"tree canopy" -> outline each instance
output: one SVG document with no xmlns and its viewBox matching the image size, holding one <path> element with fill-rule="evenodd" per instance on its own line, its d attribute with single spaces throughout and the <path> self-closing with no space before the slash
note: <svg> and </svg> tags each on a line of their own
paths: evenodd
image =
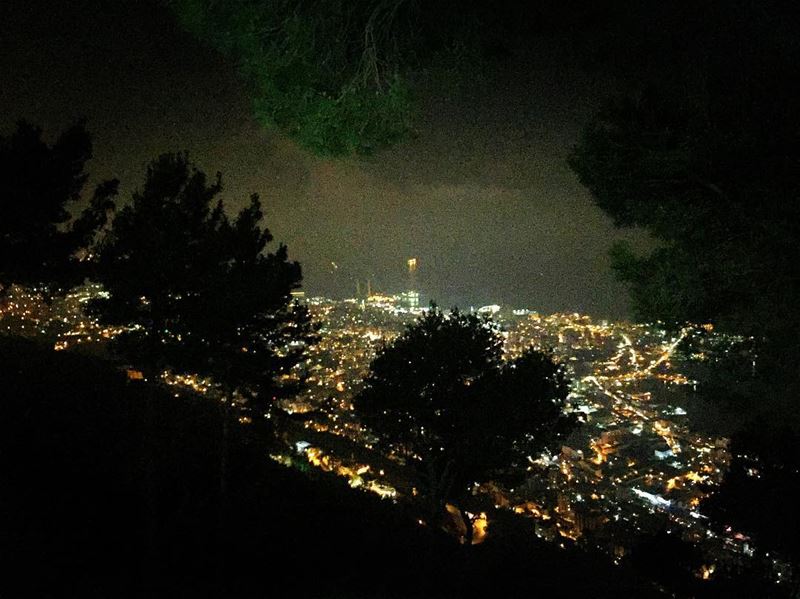
<svg viewBox="0 0 800 599">
<path fill-rule="evenodd" d="M 649 255 L 637 255 L 628 245 L 613 248 L 613 264 L 620 279 L 628 284 L 637 318 L 646 321 L 714 323 L 719 331 L 753 339 L 745 368 L 736 354 L 715 361 L 716 381 L 706 376 L 700 379 L 699 394 L 723 405 L 727 412 L 741 412 L 742 430 L 733 434 L 731 471 L 715 498 L 704 505 L 773 549 L 796 552 L 786 541 L 787 522 L 772 500 L 797 487 L 797 454 L 792 451 L 770 452 L 768 444 L 788 438 L 783 426 L 798 429 L 796 397 L 800 382 L 798 374 L 800 319 L 796 308 L 800 289 L 798 266 L 800 239 L 800 101 L 793 91 L 800 81 L 800 47 L 796 38 L 797 13 L 788 4 L 742 0 L 730 5 L 710 3 L 678 4 L 646 2 L 628 18 L 637 25 L 617 48 L 621 91 L 587 126 L 569 162 L 598 205 L 621 227 L 644 227 L 660 243 Z M 723 373 L 724 361 L 740 367 Z M 753 468 L 750 460 L 771 466 Z M 761 470 L 761 480 L 746 473 Z"/>
<path fill-rule="evenodd" d="M 793 500 L 800 492 L 800 434 L 788 426 L 777 428 L 767 423 L 757 421 L 746 430 L 736 433 L 731 443 L 732 458 L 730 468 L 719 490 L 703 502 L 702 509 L 718 521 L 753 536 L 757 545 L 764 551 L 775 550 L 796 564 L 800 557 L 800 528 L 792 510 Z"/>
<path fill-rule="evenodd" d="M 614 248 L 613 263 L 621 279 L 630 285 L 636 313 L 642 320 L 713 322 L 738 333 L 776 336 L 789 325 L 796 331 L 798 323 L 792 304 L 799 291 L 795 265 L 800 216 L 795 198 L 800 190 L 800 163 L 785 149 L 754 145 L 752 132 L 740 131 L 742 139 L 716 139 L 709 125 L 697 122 L 698 115 L 686 108 L 679 109 L 653 89 L 612 103 L 587 129 L 571 157 L 571 165 L 592 192 L 598 204 L 621 226 L 643 226 L 662 243 L 649 256 L 636 256 L 627 245 Z"/>
<path fill-rule="evenodd" d="M 473 75 L 484 47 L 499 39 L 494 26 L 498 10 L 483 3 L 449 1 L 432 3 L 409 0 L 390 0 L 298 2 L 287 0 L 237 0 L 223 3 L 210 0 L 170 0 L 166 1 L 184 28 L 235 61 L 242 77 L 250 86 L 256 118 L 262 125 L 278 127 L 313 152 L 329 155 L 367 153 L 403 138 L 411 129 L 413 110 L 409 70 L 444 56 L 457 57 Z"/>
<path fill-rule="evenodd" d="M 108 181 L 98 185 L 87 207 L 74 220 L 70 210 L 80 199 L 88 177 L 84 169 L 92 154 L 92 142 L 84 124 L 79 123 L 62 132 L 51 146 L 42 139 L 42 129 L 21 120 L 12 134 L 7 137 L 0 136 L 0 278 L 0 288 L 6 288 L 12 283 L 31 286 L 45 285 L 54 288 L 68 287 L 80 282 L 86 273 L 80 267 L 77 252 L 90 246 L 96 234 L 105 224 L 108 212 L 114 207 L 113 199 L 117 192 L 117 181 Z"/>
<path fill-rule="evenodd" d="M 621 227 L 645 227 L 661 244 L 649 255 L 639 256 L 622 244 L 612 254 L 618 275 L 630 286 L 636 315 L 643 320 L 712 322 L 732 332 L 768 338 L 785 346 L 800 326 L 794 306 L 800 286 L 796 267 L 800 217 L 797 198 L 800 193 L 800 121 L 795 117 L 800 104 L 789 82 L 800 83 L 800 48 L 790 34 L 791 15 L 772 2 L 768 11 L 762 3 L 744 0 L 734 8 L 708 3 L 683 6 L 647 2 L 629 18 L 637 25 L 625 25 L 629 35 L 618 50 L 616 73 L 621 76 L 620 93 L 587 125 L 569 163 L 599 205 Z"/>
<path fill-rule="evenodd" d="M 258 195 L 251 196 L 250 205 L 231 220 L 227 217 L 222 200 L 214 201 L 222 188 L 220 175 L 212 182 L 182 154 L 164 154 L 150 164 L 142 190 L 134 193 L 130 204 L 121 209 L 100 248 L 96 279 L 105 286 L 110 297 L 96 301 L 94 308 L 104 321 L 125 327 L 115 343 L 118 350 L 136 364 L 143 364 L 155 373 L 165 369 L 208 376 L 231 391 L 237 390 L 249 397 L 270 400 L 285 387 L 279 380 L 293 380 L 291 368 L 300 361 L 305 345 L 313 340 L 313 330 L 306 309 L 291 302 L 291 292 L 301 284 L 300 264 L 288 260 L 287 249 L 283 244 L 270 254 L 263 251 L 273 237 L 260 223 L 262 216 Z"/>
<path fill-rule="evenodd" d="M 446 500 L 461 504 L 474 483 L 501 475 L 569 430 L 572 421 L 561 413 L 568 391 L 563 369 L 548 355 L 531 350 L 514 361 L 503 361 L 502 339 L 492 322 L 472 314 L 444 313 L 434 306 L 416 322 L 412 324 L 391 344 L 381 350 L 371 365 L 364 389 L 356 399 L 356 409 L 384 447 L 404 459 L 416 469 L 435 515 L 440 514 Z"/>
</svg>

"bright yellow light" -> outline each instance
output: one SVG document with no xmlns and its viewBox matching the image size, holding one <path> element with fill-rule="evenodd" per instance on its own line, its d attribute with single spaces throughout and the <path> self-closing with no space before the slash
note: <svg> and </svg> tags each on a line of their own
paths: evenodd
<svg viewBox="0 0 800 599">
<path fill-rule="evenodd" d="M 472 544 L 474 545 L 479 544 L 485 541 L 488 531 L 489 524 L 487 516 L 485 512 L 481 512 L 472 522 L 473 529 Z"/>
<path fill-rule="evenodd" d="M 705 564 L 701 566 L 701 576 L 703 580 L 709 580 L 712 576 L 716 568 L 716 564 L 706 565 Z"/>
<path fill-rule="evenodd" d="M 143 374 L 141 371 L 133 369 L 127 369 L 126 373 L 128 380 L 143 380 L 144 378 Z"/>
</svg>

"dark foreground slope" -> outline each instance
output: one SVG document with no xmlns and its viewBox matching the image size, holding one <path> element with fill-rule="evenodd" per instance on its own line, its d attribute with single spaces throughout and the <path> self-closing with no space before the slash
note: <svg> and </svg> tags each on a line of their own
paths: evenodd
<svg viewBox="0 0 800 599">
<path fill-rule="evenodd" d="M 569 597 L 649 596 L 649 592 L 621 571 L 579 553 L 564 552 L 525 537 L 489 542 L 466 551 L 447 537 L 415 524 L 400 507 L 352 490 L 338 480 L 304 475 L 269 461 L 267 446 L 242 429 L 232 432 L 226 499 L 221 505 L 219 487 L 220 414 L 214 403 L 195 397 L 177 398 L 162 390 L 127 381 L 118 371 L 97 359 L 69 353 L 56 353 L 30 342 L 0 338 L 0 562 L 5 573 L 0 582 L 0 597 L 203 597 L 343 597 L 524 596 Z"/>
</svg>

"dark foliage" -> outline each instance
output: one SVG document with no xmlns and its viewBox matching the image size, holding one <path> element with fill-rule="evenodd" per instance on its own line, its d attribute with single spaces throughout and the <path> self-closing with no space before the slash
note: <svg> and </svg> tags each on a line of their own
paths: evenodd
<svg viewBox="0 0 800 599">
<path fill-rule="evenodd" d="M 75 252 L 87 249 L 105 223 L 117 191 L 117 181 L 109 181 L 99 184 L 86 209 L 73 221 L 69 209 L 79 200 L 88 177 L 84 169 L 92 154 L 92 143 L 83 123 L 78 123 L 62 133 L 53 145 L 48 145 L 42 138 L 42 130 L 22 120 L 9 137 L 0 136 L 0 217 L 0 289 L 13 283 L 29 286 L 49 286 L 53 291 L 70 287 L 82 281 L 85 274 Z"/>
<path fill-rule="evenodd" d="M 388 0 L 298 2 L 287 0 L 237 0 L 222 3 L 206 0 L 166 0 L 184 28 L 234 60 L 243 79 L 250 84 L 256 118 L 265 126 L 277 126 L 313 152 L 332 155 L 370 152 L 402 139 L 412 127 L 413 103 L 409 71 L 447 62 L 462 80 L 470 81 L 486 58 L 506 53 L 509 31 L 515 27 L 521 12 L 514 2 L 487 2 Z"/>
<path fill-rule="evenodd" d="M 715 139 L 710 124 L 693 122 L 699 117 L 688 109 L 676 109 L 673 98 L 662 96 L 654 89 L 614 103 L 586 130 L 582 142 L 571 156 L 571 163 L 598 202 L 621 226 L 645 226 L 662 244 L 651 255 L 637 258 L 627 246 L 618 246 L 612 255 L 619 277 L 630 284 L 637 316 L 644 320 L 660 320 L 668 322 L 713 322 L 729 330 L 784 342 L 786 327 L 797 330 L 798 322 L 793 301 L 798 292 L 796 241 L 800 238 L 798 204 L 800 165 L 790 147 L 775 148 L 753 143 L 754 132 L 741 132 L 742 139 Z"/>
<path fill-rule="evenodd" d="M 625 558 L 624 562 L 674 596 L 716 599 L 726 599 L 732 597 L 752 597 L 781 599 L 792 596 L 791 589 L 774 585 L 763 563 L 756 560 L 750 560 L 739 567 L 718 563 L 708 557 L 704 558 L 701 551 L 694 545 L 682 539 L 677 531 L 662 530 L 656 533 L 642 537 Z M 705 568 L 707 578 L 702 577 Z"/>
<path fill-rule="evenodd" d="M 115 340 L 116 349 L 127 359 L 156 375 L 164 368 L 211 377 L 229 392 L 236 390 L 252 400 L 270 401 L 276 394 L 291 391 L 291 385 L 280 385 L 279 378 L 291 378 L 293 366 L 299 362 L 307 343 L 313 341 L 313 330 L 306 309 L 291 302 L 290 292 L 301 284 L 300 264 L 288 260 L 286 246 L 280 245 L 274 253 L 263 253 L 272 236 L 260 223 L 262 215 L 258 196 L 252 195 L 250 206 L 242 210 L 232 222 L 227 217 L 221 200 L 214 202 L 221 189 L 221 177 L 208 184 L 205 174 L 192 166 L 184 155 L 166 154 L 150 164 L 144 186 L 119 213 L 101 247 L 95 277 L 111 295 L 92 306 L 104 321 L 129 328 Z"/>
<path fill-rule="evenodd" d="M 790 33 L 799 15 L 786 4 L 745 0 L 733 7 L 706 3 L 679 5 L 648 2 L 620 17 L 614 27 L 627 32 L 624 48 L 609 35 L 607 42 L 625 91 L 588 125 L 569 162 L 599 204 L 619 226 L 644 226 L 661 244 L 651 255 L 640 257 L 624 246 L 616 248 L 613 258 L 619 277 L 630 284 L 636 313 L 643 320 L 714 322 L 733 332 L 764 338 L 796 353 L 796 333 L 800 328 L 795 306 L 800 284 L 797 271 L 800 212 L 800 120 L 796 118 L 800 102 L 792 90 L 800 80 L 800 46 Z"/>
<path fill-rule="evenodd" d="M 742 478 L 747 469 L 739 458 L 715 501 L 726 516 L 769 546 L 785 547 L 786 522 L 775 502 L 792 501 L 789 495 L 775 495 L 796 487 L 797 452 L 769 452 L 766 443 L 751 443 L 753 436 L 781 439 L 784 425 L 799 430 L 795 404 L 800 381 L 800 319 L 796 308 L 800 294 L 800 202 L 800 97 L 793 91 L 800 82 L 800 47 L 796 35 L 800 14 L 792 3 L 743 0 L 729 4 L 640 2 L 622 11 L 603 42 L 624 91 L 587 126 L 569 164 L 617 225 L 645 227 L 660 244 L 650 255 L 638 256 L 627 246 L 616 246 L 612 258 L 619 277 L 629 285 L 637 317 L 646 321 L 715 323 L 718 331 L 754 338 L 748 364 L 738 372 L 701 381 L 699 393 L 725 410 L 737 410 L 742 432 L 734 443 L 736 451 L 768 464 L 762 480 Z"/>
<path fill-rule="evenodd" d="M 688 596 L 693 591 L 696 584 L 697 573 L 703 563 L 701 554 L 694 546 L 681 540 L 678 534 L 661 531 L 653 535 L 642 538 L 626 558 L 635 568 L 665 587 L 678 592 L 682 596 Z"/>
<path fill-rule="evenodd" d="M 371 365 L 362 393 L 356 399 L 356 409 L 384 446 L 402 456 L 417 469 L 435 516 L 440 514 L 445 502 L 452 501 L 461 507 L 474 482 L 493 476 L 498 477 L 569 430 L 572 422 L 560 413 L 567 394 L 567 386 L 562 369 L 549 356 L 532 350 L 512 362 L 502 362 L 502 339 L 490 321 L 455 311 L 448 315 L 433 306 L 429 312 L 407 328 L 399 338 L 381 350 Z"/>
<path fill-rule="evenodd" d="M 755 420 L 748 429 L 735 434 L 731 442 L 732 460 L 729 471 L 718 491 L 703 503 L 703 509 L 723 525 L 752 535 L 757 546 L 779 552 L 784 558 L 796 563 L 800 560 L 800 523 L 796 517 L 795 500 L 800 494 L 800 434 L 788 427 L 778 428 Z"/>
</svg>

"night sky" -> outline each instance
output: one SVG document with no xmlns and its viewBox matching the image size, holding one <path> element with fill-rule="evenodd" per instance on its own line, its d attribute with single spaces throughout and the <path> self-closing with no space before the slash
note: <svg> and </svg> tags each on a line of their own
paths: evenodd
<svg viewBox="0 0 800 599">
<path fill-rule="evenodd" d="M 629 311 L 625 289 L 614 280 L 606 252 L 613 241 L 624 238 L 646 245 L 644 234 L 616 231 L 566 165 L 565 158 L 583 123 L 610 90 L 608 83 L 579 69 L 573 38 L 565 35 L 542 35 L 526 55 L 517 57 L 469 90 L 453 91 L 426 85 L 418 91 L 420 110 L 415 138 L 365 159 L 326 160 L 309 155 L 279 133 L 262 130 L 253 120 L 247 92 L 231 64 L 181 31 L 162 7 L 151 2 L 68 2 L 59 7 L 33 3 L 7 8 L 0 22 L 0 129 L 5 133 L 22 117 L 42 126 L 51 137 L 83 115 L 95 140 L 95 159 L 88 165 L 94 179 L 120 177 L 123 202 L 142 181 L 146 164 L 159 153 L 186 149 L 202 170 L 223 172 L 229 208 L 241 207 L 252 190 L 262 194 L 269 228 L 303 266 L 307 293 L 353 296 L 356 282 L 371 277 L 375 288 L 394 293 L 404 287 L 406 257 L 419 257 L 418 279 L 425 299 L 434 298 L 445 305 L 477 306 L 491 301 L 546 311 L 575 310 L 599 316 L 626 317 Z"/>
</svg>

